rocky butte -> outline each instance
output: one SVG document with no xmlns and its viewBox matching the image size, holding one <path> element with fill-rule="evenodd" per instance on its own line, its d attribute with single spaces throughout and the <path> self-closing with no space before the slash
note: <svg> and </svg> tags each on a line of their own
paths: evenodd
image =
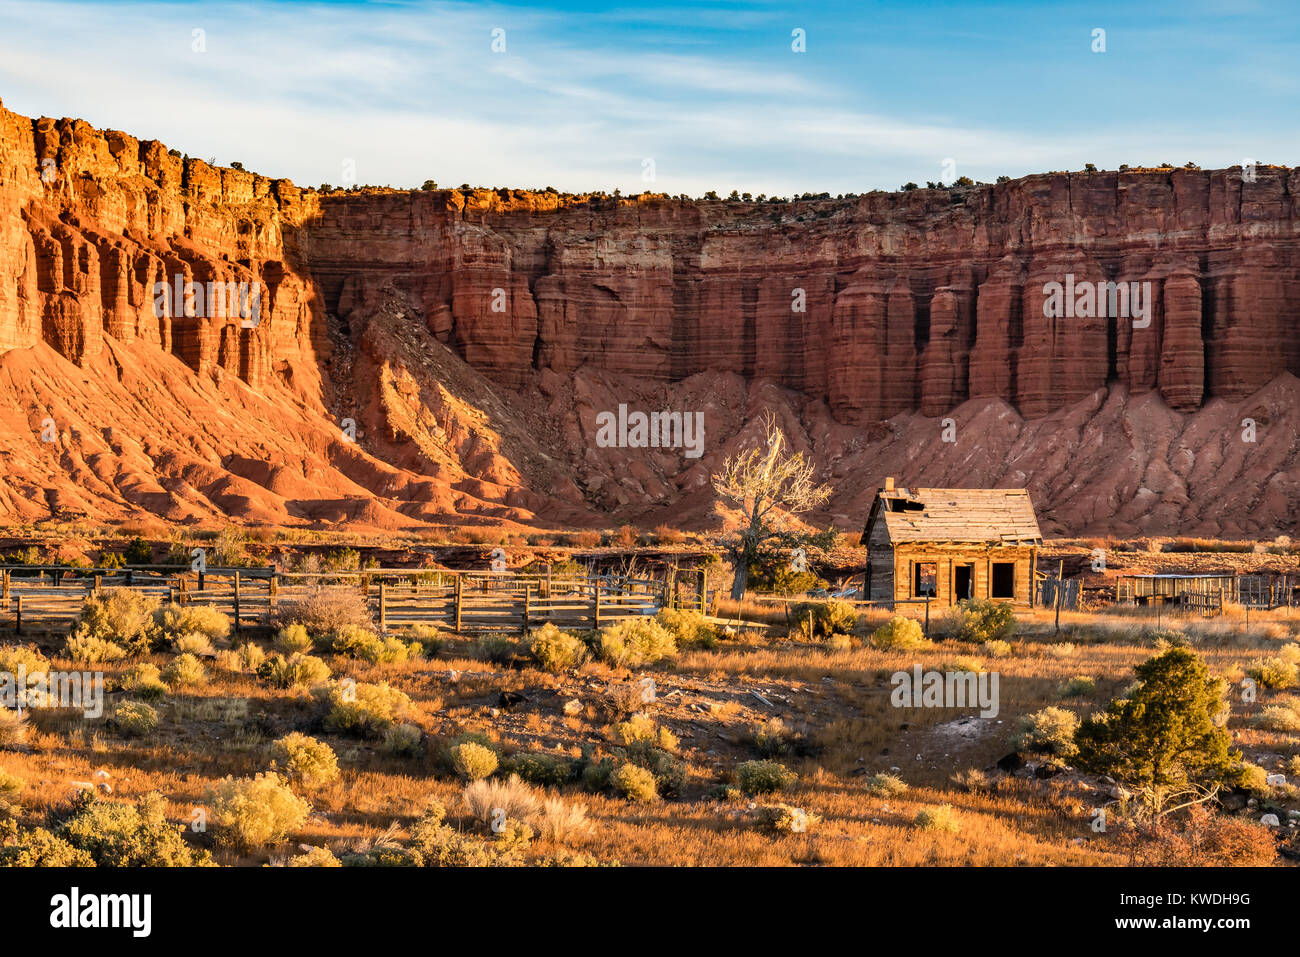
<svg viewBox="0 0 1300 957">
<path fill-rule="evenodd" d="M 756 437 L 758 415 L 771 408 L 837 491 L 821 520 L 855 528 L 885 474 L 916 486 L 1028 486 L 1049 533 L 1270 536 L 1294 530 L 1300 507 L 1300 171 L 1278 168 L 1041 174 L 995 185 L 776 203 L 584 196 L 502 189 L 322 192 L 201 161 L 79 120 L 31 119 L 0 109 L 0 515 L 11 523 L 82 517 L 109 522 L 152 514 L 169 520 L 407 529 L 438 523 L 713 525 L 722 517 L 707 480 L 726 454 Z M 597 419 L 620 408 L 703 414 L 703 455 L 597 443 Z M 261 321 L 155 309 L 155 285 L 180 282 L 257 284 Z M 1103 308 L 1044 309 L 1048 289 L 1067 282 L 1146 290 L 1141 320 Z"/>
</svg>

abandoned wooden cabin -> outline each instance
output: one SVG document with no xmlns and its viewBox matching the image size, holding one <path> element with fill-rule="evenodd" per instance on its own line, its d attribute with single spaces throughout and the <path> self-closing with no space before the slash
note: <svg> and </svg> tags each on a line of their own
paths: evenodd
<svg viewBox="0 0 1300 957">
<path fill-rule="evenodd" d="M 875 497 L 860 543 L 867 546 L 865 593 L 868 600 L 886 602 L 929 599 L 945 606 L 967 598 L 995 599 L 1033 605 L 1038 548 L 1043 541 L 1027 489 L 976 489 L 896 488 L 891 477 Z"/>
</svg>

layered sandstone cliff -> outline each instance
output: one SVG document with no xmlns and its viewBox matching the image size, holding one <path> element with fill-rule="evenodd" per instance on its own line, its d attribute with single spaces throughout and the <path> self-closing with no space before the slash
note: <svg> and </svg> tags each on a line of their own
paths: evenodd
<svg viewBox="0 0 1300 957">
<path fill-rule="evenodd" d="M 14 519 L 78 513 L 111 519 L 143 510 L 183 520 L 234 519 L 272 523 L 355 521 L 387 526 L 478 517 L 531 523 L 666 519 L 705 522 L 713 512 L 708 470 L 748 435 L 760 409 L 776 406 L 840 491 L 827 515 L 847 525 L 885 468 L 910 484 L 1029 484 L 1054 531 L 1108 531 L 1136 521 L 1145 531 L 1266 533 L 1293 527 L 1300 497 L 1294 417 L 1288 403 L 1299 373 L 1300 172 L 1283 169 L 1047 174 L 991 186 L 784 203 L 702 202 L 655 196 L 615 199 L 503 190 L 318 194 L 236 169 L 222 169 L 78 120 L 29 119 L 0 109 L 0 386 L 14 411 L 2 421 L 0 509 Z M 710 453 L 696 462 L 659 450 L 599 449 L 592 440 L 594 414 L 622 403 L 705 411 Z M 256 324 L 155 303 L 157 283 L 254 285 L 263 304 Z M 1045 289 L 1066 284 L 1143 289 L 1144 317 L 1073 308 L 1052 316 Z M 1262 418 L 1255 456 L 1234 454 L 1237 422 L 1255 409 Z M 1059 459 L 1061 449 L 1111 464 L 1079 491 L 1080 465 Z M 34 439 L 48 414 L 61 434 L 54 450 Z M 963 439 L 943 444 L 935 418 L 952 418 Z M 349 416 L 361 426 L 355 444 L 339 430 Z"/>
</svg>

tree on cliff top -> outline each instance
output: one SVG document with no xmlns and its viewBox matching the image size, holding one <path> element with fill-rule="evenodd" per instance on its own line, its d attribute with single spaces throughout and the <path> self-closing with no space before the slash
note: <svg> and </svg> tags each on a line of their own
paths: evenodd
<svg viewBox="0 0 1300 957">
<path fill-rule="evenodd" d="M 827 533 L 816 535 L 783 528 L 782 516 L 805 512 L 825 502 L 831 494 L 831 487 L 814 483 L 812 462 L 802 453 L 788 453 L 786 437 L 773 414 L 769 412 L 763 416 L 764 441 L 727 457 L 718 473 L 713 476 L 713 487 L 720 497 L 741 509 L 746 522 L 724 546 L 734 574 L 731 598 L 738 601 L 745 594 L 751 566 L 771 560 L 781 550 L 806 545 L 823 548 Z"/>
<path fill-rule="evenodd" d="M 1211 675 L 1196 653 L 1184 647 L 1173 647 L 1135 667 L 1138 682 L 1125 699 L 1113 700 L 1105 711 L 1084 721 L 1075 734 L 1079 767 L 1094 773 L 1109 775 L 1138 791 L 1149 814 L 1156 819 L 1180 807 L 1205 801 L 1233 779 L 1240 754 L 1230 750 L 1230 734 L 1223 726 L 1228 709 L 1226 680 Z"/>
</svg>

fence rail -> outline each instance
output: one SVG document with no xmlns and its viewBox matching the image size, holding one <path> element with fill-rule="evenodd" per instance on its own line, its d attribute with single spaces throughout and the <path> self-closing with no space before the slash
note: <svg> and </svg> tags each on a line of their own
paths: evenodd
<svg viewBox="0 0 1300 957">
<path fill-rule="evenodd" d="M 236 631 L 272 624 L 285 604 L 307 598 L 317 586 L 351 587 L 359 590 L 382 632 L 430 624 L 461 631 L 520 631 L 549 622 L 562 627 L 599 627 L 627 619 L 653 615 L 664 607 L 706 610 L 708 597 L 703 572 L 670 571 L 661 579 L 607 575 L 582 578 L 552 576 L 548 570 L 536 573 L 401 569 L 369 569 L 361 572 L 285 573 L 272 569 L 208 568 L 199 573 L 185 566 L 155 566 L 126 569 L 80 569 L 63 566 L 13 566 L 0 568 L 0 620 L 18 633 L 70 629 L 88 596 L 107 588 L 124 588 L 169 602 L 210 604 L 230 617 Z"/>
</svg>

